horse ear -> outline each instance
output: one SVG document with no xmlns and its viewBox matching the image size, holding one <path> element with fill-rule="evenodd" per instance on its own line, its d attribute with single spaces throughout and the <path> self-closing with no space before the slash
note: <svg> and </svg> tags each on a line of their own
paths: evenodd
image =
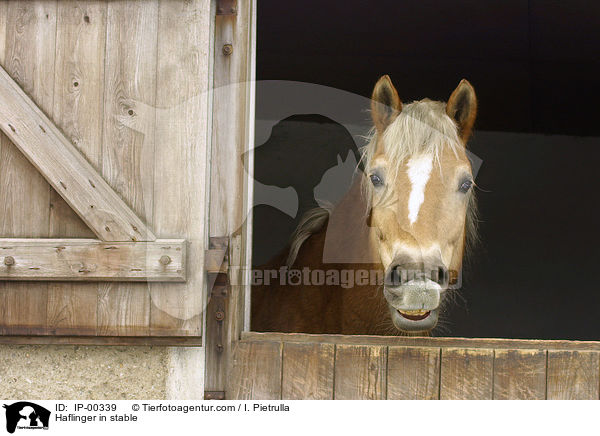
<svg viewBox="0 0 600 436">
<path fill-rule="evenodd" d="M 379 133 L 383 133 L 389 124 L 394 121 L 402 109 L 402 104 L 397 92 L 388 75 L 384 75 L 379 79 L 374 88 L 372 95 L 371 108 L 373 121 L 376 128 Z"/>
<path fill-rule="evenodd" d="M 465 143 L 471 135 L 477 112 L 477 101 L 474 88 L 466 79 L 463 79 L 451 95 L 447 103 L 446 109 L 446 113 L 457 123 L 459 131 L 459 135 Z"/>
</svg>

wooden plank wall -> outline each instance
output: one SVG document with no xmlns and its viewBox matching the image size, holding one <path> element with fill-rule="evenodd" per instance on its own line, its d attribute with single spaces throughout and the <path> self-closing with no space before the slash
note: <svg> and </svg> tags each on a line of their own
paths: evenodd
<svg viewBox="0 0 600 436">
<path fill-rule="evenodd" d="M 225 393 L 228 399 L 466 399 L 475 400 L 498 399 L 600 399 L 600 352 L 585 350 L 509 349 L 450 347 L 422 347 L 310 342 L 265 341 L 241 340 L 234 345 L 233 362 L 229 375 L 229 391 Z"/>
<path fill-rule="evenodd" d="M 210 34 L 210 0 L 148 0 L 119 2 L 100 0 L 74 1 L 38 0 L 26 1 L 0 0 L 0 63 L 58 126 L 108 182 L 151 228 L 158 237 L 187 239 L 190 276 L 186 284 L 102 283 L 0 283 L 0 335 L 149 336 L 200 337 L 202 321 L 203 254 L 205 241 L 208 98 Z M 0 133 L 0 237 L 95 237 L 92 233 L 6 137 Z"/>
</svg>

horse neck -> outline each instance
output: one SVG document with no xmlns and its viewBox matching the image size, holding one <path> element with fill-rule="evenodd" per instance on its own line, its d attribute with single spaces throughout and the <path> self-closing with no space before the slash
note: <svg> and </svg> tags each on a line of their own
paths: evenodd
<svg viewBox="0 0 600 436">
<path fill-rule="evenodd" d="M 347 193 L 332 211 L 328 224 L 323 255 L 324 262 L 331 261 L 338 264 L 341 269 L 348 269 L 353 271 L 368 270 L 371 278 L 371 271 L 379 272 L 383 278 L 383 267 L 379 259 L 373 229 L 367 225 L 368 208 L 362 191 L 360 178 L 356 179 Z M 393 326 L 389 317 L 388 308 L 380 285 L 374 282 L 364 285 L 358 285 L 345 289 L 340 290 L 341 294 L 340 317 L 342 324 L 341 332 L 345 334 L 397 334 L 397 330 Z"/>
<path fill-rule="evenodd" d="M 377 253 L 377 247 L 373 244 L 374 238 L 373 229 L 367 225 L 368 206 L 361 188 L 361 182 L 360 177 L 356 177 L 347 193 L 331 212 L 327 228 L 323 258 L 325 262 L 356 264 L 380 264 Z"/>
</svg>

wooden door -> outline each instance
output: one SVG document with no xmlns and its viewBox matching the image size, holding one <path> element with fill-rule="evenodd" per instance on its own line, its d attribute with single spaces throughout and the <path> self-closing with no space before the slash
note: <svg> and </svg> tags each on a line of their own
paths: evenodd
<svg viewBox="0 0 600 436">
<path fill-rule="evenodd" d="M 20 2 L 0 1 L 0 98 L 3 102 L 0 116 L 0 198 L 4 206 L 0 210 L 0 342 L 55 343 L 138 343 L 201 344 L 205 281 L 204 252 L 208 238 L 208 184 L 212 27 L 211 1 L 207 0 L 79 1 L 36 1 Z"/>
</svg>

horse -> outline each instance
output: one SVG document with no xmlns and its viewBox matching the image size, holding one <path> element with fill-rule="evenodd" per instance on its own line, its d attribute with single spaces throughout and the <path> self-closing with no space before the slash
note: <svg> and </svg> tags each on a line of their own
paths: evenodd
<svg viewBox="0 0 600 436">
<path fill-rule="evenodd" d="M 322 207 L 306 212 L 293 234 L 289 246 L 271 261 L 252 271 L 251 326 L 252 331 L 298 332 L 320 334 L 429 335 L 436 326 L 450 296 L 459 285 L 463 256 L 476 238 L 476 207 L 473 176 L 465 145 L 472 133 L 477 111 L 477 100 L 473 86 L 464 78 L 449 97 L 447 103 L 425 99 L 403 105 L 389 76 L 385 75 L 378 80 L 373 90 L 371 101 L 372 132 L 361 156 L 364 171 L 358 171 L 346 195 L 333 207 Z"/>
</svg>

